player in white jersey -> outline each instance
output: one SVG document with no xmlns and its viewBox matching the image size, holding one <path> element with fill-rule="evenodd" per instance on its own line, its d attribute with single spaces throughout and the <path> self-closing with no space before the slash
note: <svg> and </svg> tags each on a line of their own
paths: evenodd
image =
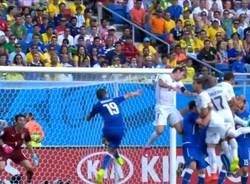
<svg viewBox="0 0 250 184">
<path fill-rule="evenodd" d="M 211 176 L 209 179 L 213 181 L 218 179 L 217 172 L 217 167 L 216 156 L 215 147 L 219 144 L 220 140 L 225 138 L 226 131 L 225 131 L 223 118 L 219 116 L 219 115 L 213 108 L 212 102 L 210 97 L 205 89 L 207 78 L 206 76 L 199 76 L 194 79 L 193 84 L 193 90 L 198 93 L 198 95 L 196 99 L 196 103 L 198 114 L 199 112 L 200 117 L 197 121 L 197 123 L 201 126 L 207 126 L 206 140 L 207 147 L 208 159 L 211 170 Z"/>
<path fill-rule="evenodd" d="M 227 95 L 230 100 L 229 102 L 229 106 L 234 108 L 234 107 L 238 108 L 239 105 L 235 97 L 235 95 L 234 91 L 233 86 L 235 83 L 234 74 L 232 72 L 228 72 L 226 73 L 225 73 L 224 77 L 224 81 L 219 83 L 218 86 L 221 86 L 225 91 Z M 234 119 L 235 123 L 243 125 L 244 127 L 248 125 L 248 122 L 245 121 L 240 118 L 236 115 L 234 115 Z"/>
<path fill-rule="evenodd" d="M 164 130 L 164 126 L 168 123 L 169 127 L 174 127 L 177 131 L 177 132 L 181 134 L 182 132 L 181 120 L 183 119 L 180 113 L 176 108 L 176 94 L 177 92 L 181 92 L 186 95 L 191 96 L 195 95 L 194 94 L 187 90 L 185 88 L 182 82 L 180 81 L 185 78 L 186 78 L 186 68 L 184 67 L 177 67 L 175 68 L 174 68 L 171 74 L 162 74 L 158 76 L 158 81 L 156 87 L 156 103 L 155 110 L 156 114 L 154 123 L 153 123 L 156 127 L 156 129 L 152 134 L 145 147 L 144 152 L 144 156 L 146 153 L 146 151 L 153 143 L 163 132 Z"/>
<path fill-rule="evenodd" d="M 224 124 L 224 128 L 226 132 L 225 138 L 228 138 L 223 140 L 222 139 L 221 145 L 222 149 L 227 157 L 230 161 L 231 165 L 230 170 L 233 171 L 239 169 L 238 146 L 238 145 L 235 138 L 235 125 L 233 116 L 233 112 L 232 112 L 230 107 L 229 106 L 230 101 L 231 103 L 232 97 L 234 95 L 228 93 L 226 88 L 224 88 L 220 85 L 217 85 L 217 80 L 216 78 L 212 76 L 208 76 L 208 79 L 207 84 L 209 88 L 206 90 L 210 97 L 214 108 L 220 116 L 221 118 L 222 116 L 224 120 L 225 121 L 220 123 Z M 230 144 L 230 149 L 229 147 Z"/>
</svg>

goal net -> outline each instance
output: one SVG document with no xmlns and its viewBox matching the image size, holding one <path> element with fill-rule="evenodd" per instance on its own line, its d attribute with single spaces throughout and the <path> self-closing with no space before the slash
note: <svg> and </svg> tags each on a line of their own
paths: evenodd
<svg viewBox="0 0 250 184">
<path fill-rule="evenodd" d="M 162 69 L 125 69 L 109 68 L 93 69 L 59 68 L 7 67 L 0 67 L 2 80 L 0 82 L 1 89 L 0 98 L 0 118 L 6 120 L 9 126 L 13 124 L 13 118 L 16 114 L 32 112 L 36 121 L 41 125 L 44 131 L 45 135 L 41 148 L 36 148 L 35 151 L 38 155 L 40 162 L 38 167 L 34 171 L 33 183 L 37 184 L 44 183 L 69 183 L 73 184 L 88 183 L 90 184 L 95 183 L 95 176 L 101 165 L 102 160 L 106 150 L 101 144 L 102 136 L 101 130 L 102 126 L 102 120 L 100 116 L 96 117 L 89 122 L 85 121 L 84 117 L 90 112 L 92 107 L 97 101 L 95 91 L 100 88 L 106 88 L 110 97 L 123 95 L 124 94 L 141 88 L 144 92 L 142 95 L 122 103 L 122 111 L 126 126 L 125 134 L 121 144 L 120 152 L 126 163 L 121 167 L 111 164 L 105 176 L 105 183 L 131 183 L 135 184 L 146 183 L 176 183 L 175 174 L 176 170 L 169 167 L 170 163 L 175 167 L 178 162 L 183 161 L 181 155 L 181 151 L 177 149 L 177 158 L 175 155 L 175 149 L 172 153 L 173 158 L 169 159 L 170 132 L 168 126 L 162 136 L 154 143 L 153 148 L 149 150 L 147 158 L 142 155 L 143 147 L 154 130 L 153 122 L 155 117 L 154 109 L 155 103 L 155 82 L 157 74 L 162 73 L 168 73 L 172 70 Z M 8 159 L 5 169 L 2 173 L 0 178 L 6 183 L 11 183 L 11 179 L 18 181 L 21 175 L 21 181 L 26 181 L 25 170 Z M 187 99 L 183 96 L 178 96 L 177 100 L 180 108 L 187 104 Z M 31 159 L 31 155 L 24 148 L 23 152 Z M 12 80 L 6 80 L 8 75 L 12 75 Z M 177 145 L 181 145 L 180 139 L 177 139 Z"/>
</svg>

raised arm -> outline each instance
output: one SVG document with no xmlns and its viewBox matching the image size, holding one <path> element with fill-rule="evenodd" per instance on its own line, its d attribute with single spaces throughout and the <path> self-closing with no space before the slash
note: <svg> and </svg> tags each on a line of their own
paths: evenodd
<svg viewBox="0 0 250 184">
<path fill-rule="evenodd" d="M 143 90 L 136 90 L 138 91 L 131 92 L 124 95 L 124 98 L 127 99 L 131 97 L 133 97 L 140 96 L 143 92 Z"/>
</svg>

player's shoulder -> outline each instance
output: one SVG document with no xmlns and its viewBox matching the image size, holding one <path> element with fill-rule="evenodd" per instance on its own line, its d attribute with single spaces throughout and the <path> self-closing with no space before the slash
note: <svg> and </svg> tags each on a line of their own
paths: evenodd
<svg viewBox="0 0 250 184">
<path fill-rule="evenodd" d="M 6 132 L 13 131 L 14 130 L 14 126 L 7 126 L 9 127 L 5 127 L 4 130 Z"/>
<path fill-rule="evenodd" d="M 208 91 L 206 90 L 205 90 L 201 92 L 198 96 L 202 98 L 209 97 Z"/>
<path fill-rule="evenodd" d="M 157 78 L 159 79 L 157 80 L 171 80 L 171 78 L 170 74 L 159 74 Z"/>
</svg>

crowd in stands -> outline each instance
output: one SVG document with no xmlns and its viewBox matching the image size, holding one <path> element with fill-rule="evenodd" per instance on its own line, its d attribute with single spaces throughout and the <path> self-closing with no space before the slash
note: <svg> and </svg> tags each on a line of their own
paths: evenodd
<svg viewBox="0 0 250 184">
<path fill-rule="evenodd" d="M 205 69 L 187 57 L 191 55 L 208 64 L 223 69 L 242 73 L 250 71 L 250 27 L 248 27 L 250 18 L 249 0 L 127 0 L 116 0 L 111 2 L 101 1 L 113 10 L 119 9 L 120 13 L 133 22 L 162 39 L 171 46 L 170 52 L 166 49 L 162 49 L 162 44 L 140 30 L 135 29 L 135 41 L 132 37 L 132 30 L 130 26 L 123 26 L 122 35 L 117 34 L 117 28 L 110 19 L 104 16 L 99 26 L 96 16 L 96 1 L 80 0 L 50 0 L 46 1 L 32 0 L 2 0 L 0 4 L 0 65 L 48 67 L 95 67 L 172 68 L 178 65 L 186 65 L 188 72 L 187 81 L 191 81 L 196 69 Z M 10 80 L 23 79 L 22 75 L 13 74 L 5 77 Z M 28 76 L 32 79 L 39 79 L 39 76 Z M 163 48 L 168 46 L 163 44 Z"/>
</svg>

